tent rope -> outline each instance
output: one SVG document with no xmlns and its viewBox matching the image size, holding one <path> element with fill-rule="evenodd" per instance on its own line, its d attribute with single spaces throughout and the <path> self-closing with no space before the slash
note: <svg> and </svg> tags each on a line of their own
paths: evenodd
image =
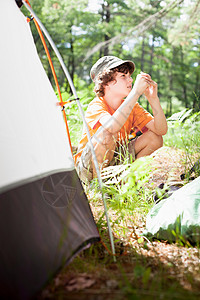
<svg viewBox="0 0 200 300">
<path fill-rule="evenodd" d="M 73 101 L 79 101 L 80 99 L 81 98 L 77 98 L 75 99 L 69 99 L 66 101 L 61 102 L 63 103 L 59 102 L 55 105 L 62 106 L 63 106 L 64 109 L 64 106 L 63 105 L 70 103 Z"/>
<path fill-rule="evenodd" d="M 100 171 L 95 152 L 92 142 L 88 126 L 86 121 L 85 118 L 83 109 L 79 100 L 77 100 L 77 105 L 78 105 L 81 116 L 86 129 L 88 140 L 91 150 L 95 168 L 96 169 L 97 177 L 100 189 L 102 196 L 104 207 L 107 223 L 109 235 L 111 246 L 113 258 L 114 262 L 116 262 L 114 242 L 107 210 L 107 206 L 105 196 L 103 192 L 103 186 Z M 36 15 L 32 9 L 28 0 L 22 0 L 23 3 L 27 9 L 32 15 L 37 22 L 39 27 L 40 27 L 48 40 L 54 51 L 59 61 L 67 79 L 69 83 L 75 99 L 78 99 L 78 96 L 72 80 L 67 68 L 66 67 L 61 55 L 60 54 L 56 46 L 51 37 L 44 26 Z"/>
<path fill-rule="evenodd" d="M 41 40 L 46 53 L 53 76 L 55 82 L 59 97 L 60 100 L 59 105 L 62 106 L 62 111 L 65 124 L 68 138 L 72 155 L 73 157 L 73 152 L 72 147 L 69 130 L 66 114 L 64 109 L 64 105 L 65 103 L 63 102 L 61 93 L 60 88 L 53 63 L 49 52 L 48 48 L 41 30 L 39 25 L 33 16 L 31 18 L 27 18 L 28 23 L 29 22 L 33 20 L 40 37 Z M 28 0 L 26 0 L 27 4 L 31 7 L 31 6 Z"/>
</svg>

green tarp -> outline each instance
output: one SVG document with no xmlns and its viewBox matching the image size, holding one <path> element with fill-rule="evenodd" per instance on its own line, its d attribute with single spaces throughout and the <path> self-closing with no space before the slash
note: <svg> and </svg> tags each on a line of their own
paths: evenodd
<svg viewBox="0 0 200 300">
<path fill-rule="evenodd" d="M 147 216 L 146 224 L 146 228 L 143 234 L 149 238 L 155 238 L 161 240 L 167 240 L 170 242 L 174 242 L 178 240 L 184 241 L 188 241 L 193 244 L 193 243 L 200 244 L 200 176 L 194 180 L 173 193 L 169 198 L 162 200 L 153 207 L 150 211 Z"/>
</svg>

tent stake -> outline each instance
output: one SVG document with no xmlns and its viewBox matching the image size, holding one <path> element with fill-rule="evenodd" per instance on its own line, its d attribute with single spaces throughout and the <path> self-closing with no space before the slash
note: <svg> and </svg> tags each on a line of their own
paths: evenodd
<svg viewBox="0 0 200 300">
<path fill-rule="evenodd" d="M 48 32 L 28 3 L 27 4 L 26 0 L 22 0 L 23 3 L 27 9 L 35 19 L 39 25 L 46 37 L 54 51 L 58 59 L 67 79 L 69 83 L 74 96 L 77 100 L 76 102 L 77 102 L 81 116 L 83 120 L 87 133 L 87 135 L 91 150 L 93 158 L 94 164 L 96 170 L 97 176 L 98 181 L 102 196 L 104 207 L 106 218 L 108 229 L 111 246 L 113 257 L 114 262 L 116 262 L 115 251 L 114 241 L 112 233 L 109 219 L 108 215 L 106 202 L 105 197 L 103 192 L 101 174 L 100 176 L 100 171 L 96 156 L 92 142 L 87 123 L 85 119 L 84 112 L 81 105 L 80 101 L 78 100 L 79 98 L 76 92 L 73 82 L 66 66 L 56 46 Z"/>
</svg>

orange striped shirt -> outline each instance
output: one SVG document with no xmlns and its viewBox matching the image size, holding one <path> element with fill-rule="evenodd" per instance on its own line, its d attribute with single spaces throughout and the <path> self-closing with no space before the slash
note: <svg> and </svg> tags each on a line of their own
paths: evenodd
<svg viewBox="0 0 200 300">
<path fill-rule="evenodd" d="M 103 98 L 96 98 L 91 101 L 88 106 L 85 116 L 89 129 L 90 135 L 93 136 L 101 125 L 100 120 L 103 116 L 109 115 L 109 116 L 113 115 L 115 111 L 105 102 Z M 118 140 L 125 139 L 129 135 L 131 130 L 137 129 L 144 132 L 145 125 L 153 119 L 152 115 L 146 111 L 143 107 L 136 103 L 131 112 L 125 123 L 121 129 L 118 133 Z M 86 130 L 84 127 L 81 139 L 79 143 L 78 149 L 78 153 L 74 155 L 75 162 L 80 155 L 81 155 L 84 148 L 88 141 Z"/>
</svg>

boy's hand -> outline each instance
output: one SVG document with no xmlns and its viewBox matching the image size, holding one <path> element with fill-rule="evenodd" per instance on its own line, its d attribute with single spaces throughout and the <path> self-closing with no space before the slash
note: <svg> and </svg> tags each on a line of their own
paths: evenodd
<svg viewBox="0 0 200 300">
<path fill-rule="evenodd" d="M 151 83 L 149 87 L 148 86 L 144 92 L 144 96 L 145 95 L 149 102 L 154 101 L 158 99 L 157 90 L 157 83 L 155 81 L 151 80 Z"/>
<path fill-rule="evenodd" d="M 141 73 L 137 75 L 133 88 L 134 91 L 140 96 L 149 88 L 152 82 L 150 75 L 142 72 Z"/>
</svg>

